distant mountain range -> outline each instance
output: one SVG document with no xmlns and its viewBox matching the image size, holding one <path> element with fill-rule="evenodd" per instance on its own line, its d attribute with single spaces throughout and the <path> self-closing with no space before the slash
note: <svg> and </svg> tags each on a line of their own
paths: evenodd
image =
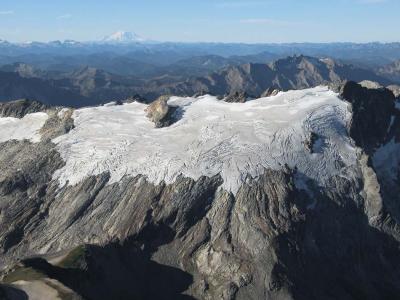
<svg viewBox="0 0 400 300">
<path fill-rule="evenodd" d="M 157 76 L 149 78 L 111 73 L 98 68 L 83 66 L 72 71 L 60 72 L 42 70 L 26 64 L 21 63 L 3 66 L 0 70 L 0 100 L 4 101 L 22 98 L 32 98 L 53 105 L 61 105 L 78 107 L 125 99 L 138 94 L 150 101 L 164 94 L 187 96 L 207 93 L 221 96 L 234 92 L 243 92 L 250 95 L 258 96 L 268 89 L 273 88 L 281 90 L 302 89 L 316 86 L 342 82 L 346 80 L 360 81 L 367 80 L 374 81 L 386 86 L 396 82 L 370 70 L 338 62 L 332 59 L 321 59 L 305 56 L 293 56 L 276 60 L 270 63 L 249 63 L 237 65 L 232 65 L 230 60 L 217 57 L 209 56 L 178 62 L 168 67 L 159 67 Z M 192 76 L 188 74 L 191 68 L 197 68 L 205 71 L 220 68 L 220 70 L 212 72 L 208 75 Z"/>
<path fill-rule="evenodd" d="M 400 82 L 400 60 L 397 60 L 392 63 L 379 68 L 378 67 L 377 73 L 380 75 L 390 79 L 391 80 L 396 82 Z"/>
<path fill-rule="evenodd" d="M 338 83 L 348 80 L 359 81 L 365 80 L 376 81 L 383 85 L 388 85 L 392 82 L 384 77 L 376 74 L 372 71 L 350 65 L 337 62 L 331 59 L 320 59 L 312 57 L 302 56 L 295 56 L 277 60 L 268 64 L 258 64 L 250 63 L 238 66 L 231 66 L 221 71 L 213 73 L 208 76 L 192 79 L 184 83 L 177 86 L 177 90 L 171 93 L 177 92 L 191 94 L 197 92 L 209 93 L 218 95 L 234 91 L 243 91 L 256 97 L 270 87 L 282 90 L 301 89 L 312 87 L 323 84 Z"/>
<path fill-rule="evenodd" d="M 34 77 L 29 78 L 21 77 L 18 73 L 6 72 L 0 72 L 0 101 L 8 101 L 12 99 L 19 99 L 24 98 L 38 100 L 44 103 L 58 106 L 59 105 L 66 105 L 76 107 L 89 105 L 99 103 L 96 101 L 92 101 L 69 88 L 67 90 L 61 86 L 58 81 L 51 79 L 45 79 Z"/>
<path fill-rule="evenodd" d="M 217 55 L 226 58 L 238 56 L 250 56 L 268 53 L 268 57 L 273 55 L 275 59 L 299 54 L 318 57 L 331 57 L 337 60 L 341 60 L 362 66 L 377 67 L 391 63 L 396 60 L 400 59 L 400 43 L 367 43 L 363 44 L 351 43 L 298 43 L 276 44 L 251 44 L 229 43 L 195 43 L 159 42 L 147 40 L 132 32 L 119 31 L 98 41 L 82 42 L 71 40 L 62 41 L 17 43 L 11 43 L 0 39 L 0 63 L 7 64 L 20 61 L 30 64 L 33 59 L 47 60 L 57 57 L 82 57 L 95 54 L 112 54 L 116 56 L 127 55 L 135 60 L 160 65 L 167 65 L 185 59 L 197 56 Z M 20 60 L 25 56 L 28 60 Z"/>
</svg>

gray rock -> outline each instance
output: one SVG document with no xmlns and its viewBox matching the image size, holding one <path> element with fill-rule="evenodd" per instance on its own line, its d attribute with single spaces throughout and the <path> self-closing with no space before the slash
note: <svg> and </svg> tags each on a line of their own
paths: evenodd
<svg viewBox="0 0 400 300">
<path fill-rule="evenodd" d="M 71 130 L 74 128 L 74 120 L 72 119 L 73 109 L 66 109 L 62 110 L 58 109 L 51 109 L 46 112 L 49 116 L 46 122 L 43 126 L 40 131 L 42 139 L 47 139 L 51 140 L 61 135 L 67 134 Z"/>
<path fill-rule="evenodd" d="M 366 80 L 364 80 L 358 83 L 363 87 L 370 89 L 379 89 L 383 88 L 383 86 L 377 82 Z"/>
<path fill-rule="evenodd" d="M 263 92 L 260 96 L 261 98 L 275 96 L 280 92 L 280 91 L 281 90 L 271 87 L 269 88 Z"/>
<path fill-rule="evenodd" d="M 168 105 L 169 96 L 161 96 L 155 101 L 150 104 L 146 109 L 147 116 L 151 121 L 155 123 L 156 128 L 166 127 L 170 125 L 175 121 L 174 118 L 174 114 L 176 110 L 176 108 Z"/>
<path fill-rule="evenodd" d="M 230 103 L 244 103 L 249 100 L 255 97 L 250 97 L 247 93 L 243 92 L 236 91 L 231 93 L 223 99 L 225 100 L 223 101 Z"/>
<path fill-rule="evenodd" d="M 18 100 L 4 103 L 0 103 L 0 117 L 7 117 L 22 118 L 27 114 L 45 111 L 48 107 L 45 105 L 37 101 L 25 99 L 20 99 L 22 100 Z"/>
</svg>

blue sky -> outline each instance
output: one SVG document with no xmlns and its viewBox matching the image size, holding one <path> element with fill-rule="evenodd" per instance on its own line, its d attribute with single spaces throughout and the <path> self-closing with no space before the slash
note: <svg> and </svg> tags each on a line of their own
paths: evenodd
<svg viewBox="0 0 400 300">
<path fill-rule="evenodd" d="M 91 40 L 97 40 L 118 30 L 132 31 L 146 38 L 164 41 L 246 42 L 250 43 L 265 42 L 323 42 L 346 41 L 362 42 L 375 41 L 400 41 L 400 0 L 226 0 L 145 0 L 141 1 L 115 0 L 70 0 L 66 1 L 56 0 L 1 0 L 0 5 L 0 38 L 12 41 L 29 41 L 33 40 L 44 41 L 60 39 Z"/>
</svg>

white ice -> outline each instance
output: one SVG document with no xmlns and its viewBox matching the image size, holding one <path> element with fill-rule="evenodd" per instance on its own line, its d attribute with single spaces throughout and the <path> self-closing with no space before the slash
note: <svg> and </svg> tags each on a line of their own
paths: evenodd
<svg viewBox="0 0 400 300">
<path fill-rule="evenodd" d="M 395 102 L 395 106 L 397 110 L 400 110 L 400 100 L 398 100 Z"/>
<path fill-rule="evenodd" d="M 374 167 L 377 171 L 380 177 L 390 179 L 393 181 L 397 180 L 398 173 L 398 168 L 400 164 L 400 143 L 396 143 L 394 138 L 379 148 L 378 148 L 374 154 L 372 159 Z"/>
<path fill-rule="evenodd" d="M 48 118 L 47 114 L 43 112 L 39 112 L 37 113 L 29 114 L 21 119 L 9 117 L 4 118 L 0 118 L 0 142 L 4 142 L 10 140 L 22 140 L 26 139 L 32 142 L 40 142 L 41 136 L 39 132 L 42 127 Z"/>
<path fill-rule="evenodd" d="M 66 165 L 55 173 L 54 178 L 59 180 L 60 185 L 74 185 L 91 175 L 98 175 L 107 171 L 111 174 L 110 184 L 118 181 L 125 176 L 145 175 L 150 181 L 156 184 L 162 182 L 171 183 L 181 174 L 196 180 L 201 176 L 213 176 L 220 173 L 224 181 L 223 186 L 226 190 L 236 193 L 248 176 L 256 177 L 263 173 L 265 168 L 280 169 L 286 164 L 312 179 L 323 185 L 330 176 L 343 174 L 346 167 L 356 164 L 356 150 L 347 135 L 346 127 L 351 117 L 347 103 L 339 99 L 337 95 L 325 87 L 318 87 L 313 89 L 283 92 L 274 97 L 257 99 L 246 103 L 225 103 L 210 95 L 197 98 L 171 98 L 168 104 L 181 107 L 183 115 L 180 120 L 169 127 L 158 129 L 145 116 L 145 104 L 135 103 L 79 109 L 74 112 L 75 128 L 68 134 L 59 137 L 54 140 Z M 312 154 L 307 151 L 303 144 L 311 132 L 317 133 L 320 139 L 317 152 Z"/>
</svg>

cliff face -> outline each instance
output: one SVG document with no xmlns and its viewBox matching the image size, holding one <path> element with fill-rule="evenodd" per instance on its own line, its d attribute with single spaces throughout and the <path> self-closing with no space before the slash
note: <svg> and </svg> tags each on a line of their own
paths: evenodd
<svg viewBox="0 0 400 300">
<path fill-rule="evenodd" d="M 399 190 L 400 118 L 393 95 L 385 90 L 369 90 L 348 82 L 342 89 L 341 100 L 331 92 L 323 90 L 280 94 L 262 101 L 229 104 L 205 98 L 183 102 L 174 98 L 168 102 L 182 109 L 181 120 L 167 128 L 157 128 L 149 121 L 150 130 L 139 138 L 151 141 L 154 134 L 164 153 L 158 153 L 163 160 L 171 159 L 167 167 L 156 161 L 157 171 L 162 174 L 178 164 L 171 155 L 179 150 L 163 143 L 164 138 L 171 139 L 170 131 L 178 132 L 182 126 L 187 134 L 195 134 L 189 128 L 193 114 L 202 119 L 203 104 L 206 100 L 212 111 L 204 126 L 213 132 L 201 132 L 213 137 L 207 144 L 195 144 L 194 149 L 210 149 L 221 161 L 199 154 L 193 167 L 203 166 L 202 162 L 210 162 L 209 169 L 201 169 L 200 176 L 193 176 L 187 161 L 181 175 L 157 181 L 148 168 L 142 168 L 147 174 L 134 174 L 129 149 L 146 146 L 144 141 L 135 139 L 142 125 L 141 113 L 137 113 L 131 139 L 125 136 L 126 148 L 111 159 L 115 162 L 120 159 L 122 163 L 116 164 L 109 160 L 101 160 L 109 169 L 94 168 L 85 177 L 81 164 L 87 154 L 74 147 L 83 141 L 80 131 L 86 133 L 97 124 L 89 113 L 106 112 L 110 121 L 114 117 L 107 107 L 77 111 L 72 114 L 62 109 L 44 108 L 49 116 L 41 130 L 42 140 L 16 139 L 0 143 L 0 242 L 3 283 L 13 283 L 14 287 L 0 288 L 0 294 L 30 293 L 29 284 L 40 282 L 60 295 L 68 295 L 73 299 L 155 299 L 361 299 L 396 298 L 400 291 L 399 214 L 400 210 L 396 196 Z M 273 127 L 285 121 L 274 115 L 273 101 L 292 107 L 289 125 Z M 227 130 L 221 122 L 213 123 L 211 116 L 217 116 L 221 105 L 229 128 L 233 128 L 233 143 L 221 143 Z M 75 170 L 76 182 L 60 184 L 60 174 L 69 174 L 68 169 Z M 254 113 L 240 120 L 241 129 L 229 118 L 236 109 L 241 114 Z M 88 156 L 97 167 L 99 151 L 109 151 L 104 143 Z M 227 184 L 232 177 L 227 177 L 226 165 L 234 165 L 239 173 L 230 173 L 237 185 Z M 266 139 L 271 148 L 254 148 L 254 142 Z M 283 151 L 268 159 L 277 141 Z M 125 175 L 116 181 L 117 167 L 125 166 Z M 306 139 L 311 131 L 314 138 L 305 146 Z M 258 139 L 250 140 L 248 132 L 254 132 Z M 100 131 L 110 138 L 108 127 Z M 113 139 L 114 151 L 120 141 Z M 86 143 L 85 150 L 91 152 L 91 146 Z M 189 142 L 185 151 L 193 151 Z M 211 135 L 217 128 L 220 135 Z M 298 132 L 305 133 L 297 140 Z"/>
</svg>

